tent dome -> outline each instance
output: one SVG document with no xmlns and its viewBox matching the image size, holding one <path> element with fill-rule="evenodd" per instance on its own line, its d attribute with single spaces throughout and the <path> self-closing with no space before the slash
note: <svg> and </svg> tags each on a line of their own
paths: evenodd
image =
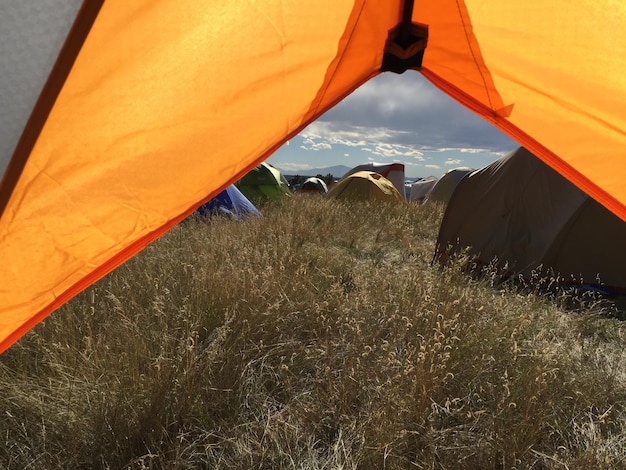
<svg viewBox="0 0 626 470">
<path fill-rule="evenodd" d="M 288 183 L 286 179 L 279 170 L 267 162 L 264 162 L 249 172 L 235 184 L 246 198 L 254 203 L 266 201 L 278 201 L 284 196 L 290 196 L 291 194 Z"/>
<path fill-rule="evenodd" d="M 460 167 L 449 170 L 440 178 L 436 181 L 424 199 L 424 202 L 434 202 L 447 203 L 450 199 L 455 189 L 459 183 L 467 174 L 471 173 L 475 169 L 467 167 Z"/>
<path fill-rule="evenodd" d="M 383 176 L 393 184 L 398 191 L 398 192 L 405 200 L 405 165 L 397 162 L 387 164 L 387 163 L 368 162 L 368 163 L 361 164 L 354 167 L 345 173 L 342 178 L 344 178 L 358 172 L 363 171 L 375 172 Z"/>
<path fill-rule="evenodd" d="M 343 178 L 328 192 L 327 196 L 331 198 L 338 199 L 357 200 L 375 202 L 375 201 L 388 202 L 403 202 L 404 199 L 391 181 L 376 172 L 368 171 L 360 171 Z"/>
<path fill-rule="evenodd" d="M 262 216 L 261 212 L 243 195 L 235 185 L 230 185 L 212 199 L 198 208 L 195 213 L 200 216 L 225 215 L 229 216 L 235 219 L 241 219 L 250 216 Z"/>
<path fill-rule="evenodd" d="M 556 172 L 524 148 L 520 147 L 493 163 L 464 177 L 457 186 L 446 208 L 437 239 L 437 255 L 442 258 L 463 248 L 468 248 L 470 256 L 483 265 L 496 259 L 498 266 L 514 274 L 529 278 L 539 272 L 545 276 L 558 275 L 561 284 L 591 286 L 614 292 L 626 292 L 626 251 L 622 248 L 626 235 L 626 223 Z"/>
<path fill-rule="evenodd" d="M 325 182 L 325 181 L 320 178 L 316 177 L 310 177 L 305 180 L 300 187 L 298 191 L 300 192 L 319 193 L 325 194 L 329 191 Z"/>
</svg>

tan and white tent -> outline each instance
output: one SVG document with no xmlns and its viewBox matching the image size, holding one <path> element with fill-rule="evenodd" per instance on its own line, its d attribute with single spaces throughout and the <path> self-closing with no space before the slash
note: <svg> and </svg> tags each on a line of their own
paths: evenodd
<svg viewBox="0 0 626 470">
<path fill-rule="evenodd" d="M 354 167 L 343 175 L 342 179 L 355 173 L 363 171 L 375 172 L 383 176 L 393 184 L 403 198 L 405 198 L 405 165 L 401 163 L 388 163 L 390 164 L 371 162 L 361 164 Z"/>
<path fill-rule="evenodd" d="M 327 197 L 334 199 L 374 202 L 389 202 L 393 203 L 404 202 L 404 198 L 399 192 L 391 181 L 378 173 L 371 171 L 359 171 L 343 178 L 327 193 Z"/>
<path fill-rule="evenodd" d="M 538 274 L 547 276 L 558 275 L 563 284 L 589 285 L 626 293 L 626 223 L 568 181 L 524 148 L 520 147 L 490 165 L 467 176 L 458 184 L 444 214 L 437 241 L 438 255 L 447 255 L 469 246 L 469 255 L 483 265 L 496 260 L 496 264 L 510 272 L 527 277 Z"/>
</svg>

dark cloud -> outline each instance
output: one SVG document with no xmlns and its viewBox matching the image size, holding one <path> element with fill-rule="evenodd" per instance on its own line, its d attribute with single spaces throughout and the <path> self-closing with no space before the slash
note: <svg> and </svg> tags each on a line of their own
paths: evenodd
<svg viewBox="0 0 626 470">
<path fill-rule="evenodd" d="M 366 134 L 368 129 L 376 129 L 379 135 L 386 129 L 395 144 L 427 149 L 450 148 L 478 148 L 498 152 L 510 150 L 517 145 L 514 141 L 494 127 L 437 89 L 416 72 L 408 72 L 401 75 L 386 73 L 368 82 L 323 116 L 318 121 L 328 124 L 337 133 L 353 132 L 358 128 Z"/>
</svg>

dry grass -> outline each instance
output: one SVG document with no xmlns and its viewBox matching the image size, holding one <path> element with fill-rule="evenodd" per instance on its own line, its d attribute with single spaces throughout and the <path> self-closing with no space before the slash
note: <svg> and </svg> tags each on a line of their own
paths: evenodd
<svg viewBox="0 0 626 470">
<path fill-rule="evenodd" d="M 599 302 L 573 312 L 561 300 L 491 284 L 490 278 L 472 278 L 465 274 L 460 261 L 442 270 L 430 264 L 442 208 L 421 206 L 386 207 L 344 203 L 301 195 L 262 210 L 265 217 L 238 222 L 222 219 L 185 222 L 69 303 L 0 356 L 0 400 L 2 404 L 0 458 L 1 468 L 144 468 L 443 469 L 531 468 L 546 469 L 626 468 L 624 345 L 622 322 L 606 314 L 607 304 Z"/>
</svg>

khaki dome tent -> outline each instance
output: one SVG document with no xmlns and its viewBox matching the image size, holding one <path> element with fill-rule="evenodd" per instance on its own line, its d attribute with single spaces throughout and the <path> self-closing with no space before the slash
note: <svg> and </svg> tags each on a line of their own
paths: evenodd
<svg viewBox="0 0 626 470">
<path fill-rule="evenodd" d="M 465 167 L 461 167 L 449 170 L 441 177 L 436 181 L 424 199 L 424 202 L 434 202 L 447 203 L 452 195 L 459 182 L 468 174 L 474 170 L 473 168 Z"/>
<path fill-rule="evenodd" d="M 247 199 L 256 204 L 266 201 L 279 201 L 282 197 L 292 195 L 288 183 L 286 179 L 279 170 L 267 162 L 264 162 L 249 172 L 240 180 L 236 184 L 237 188 L 242 192 Z"/>
<path fill-rule="evenodd" d="M 403 202 L 404 198 L 400 194 L 393 183 L 378 173 L 370 171 L 359 171 L 341 179 L 327 194 L 327 197 L 334 199 L 376 202 Z"/>
<path fill-rule="evenodd" d="M 345 173 L 342 177 L 342 179 L 360 171 L 366 171 L 375 172 L 383 176 L 393 184 L 403 198 L 405 198 L 405 165 L 400 163 L 390 163 L 390 164 L 371 162 L 361 164 L 354 167 Z"/>
<path fill-rule="evenodd" d="M 483 265 L 496 259 L 500 267 L 506 266 L 509 272 L 528 277 L 541 265 L 545 275 L 558 274 L 565 284 L 589 285 L 626 293 L 626 223 L 587 195 L 524 148 L 519 148 L 486 167 L 470 174 L 458 184 L 444 214 L 437 241 L 438 254 L 444 258 L 461 248 L 469 247 L 469 255 Z"/>
</svg>

